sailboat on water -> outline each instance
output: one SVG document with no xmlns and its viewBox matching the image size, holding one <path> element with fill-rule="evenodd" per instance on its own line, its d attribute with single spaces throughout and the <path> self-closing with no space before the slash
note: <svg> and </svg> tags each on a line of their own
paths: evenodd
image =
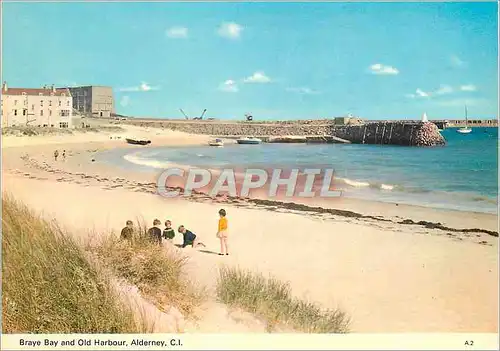
<svg viewBox="0 0 500 351">
<path fill-rule="evenodd" d="M 457 132 L 463 134 L 467 134 L 471 132 L 472 130 L 472 129 L 468 127 L 468 120 L 467 111 L 467 107 L 465 104 L 465 127 L 462 127 L 457 130 Z"/>
</svg>

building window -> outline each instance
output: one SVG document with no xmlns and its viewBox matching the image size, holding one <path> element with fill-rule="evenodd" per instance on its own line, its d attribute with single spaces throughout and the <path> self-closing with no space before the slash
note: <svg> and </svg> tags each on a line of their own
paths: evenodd
<svg viewBox="0 0 500 351">
<path fill-rule="evenodd" d="M 43 116 L 43 110 L 40 111 L 40 116 Z"/>
<path fill-rule="evenodd" d="M 31 107 L 32 111 L 34 111 L 35 106 L 36 105 L 32 104 L 32 109 Z"/>
<path fill-rule="evenodd" d="M 27 110 L 25 109 L 23 109 L 23 116 L 26 116 L 27 112 Z"/>
<path fill-rule="evenodd" d="M 68 122 L 60 122 L 59 125 L 60 128 L 68 128 Z"/>
<path fill-rule="evenodd" d="M 67 104 L 67 106 L 70 106 L 70 101 L 68 99 Z"/>
<path fill-rule="evenodd" d="M 17 100 L 14 100 L 14 105 L 17 105 Z"/>
<path fill-rule="evenodd" d="M 49 110 L 49 116 L 52 116 L 52 110 Z"/>
<path fill-rule="evenodd" d="M 61 105 L 61 101 L 59 101 L 59 108 Z"/>
<path fill-rule="evenodd" d="M 40 101 L 40 106 L 43 106 L 43 100 Z"/>
<path fill-rule="evenodd" d="M 17 116 L 17 110 L 14 110 L 14 115 Z"/>
<path fill-rule="evenodd" d="M 24 100 L 24 105 L 27 106 L 28 104 L 28 100 L 26 100 L 28 99 Z"/>
<path fill-rule="evenodd" d="M 52 102 L 53 101 L 49 100 L 49 106 L 52 106 Z"/>
</svg>

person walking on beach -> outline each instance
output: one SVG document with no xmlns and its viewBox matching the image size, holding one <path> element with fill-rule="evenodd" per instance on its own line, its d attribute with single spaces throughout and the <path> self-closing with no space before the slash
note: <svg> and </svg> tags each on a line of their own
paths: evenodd
<svg viewBox="0 0 500 351">
<path fill-rule="evenodd" d="M 63 150 L 62 157 L 63 157 L 63 161 L 65 161 L 66 157 L 66 150 Z"/>
<path fill-rule="evenodd" d="M 181 225 L 180 227 L 179 225 L 178 232 L 182 234 L 183 234 L 183 243 L 182 248 L 184 248 L 189 245 L 191 245 L 194 249 L 194 247 L 199 245 L 205 247 L 207 246 L 198 240 L 196 235 L 189 230 L 188 230 L 183 226 L 185 225 Z"/>
<path fill-rule="evenodd" d="M 57 160 L 57 159 L 59 155 L 59 154 L 58 150 L 55 150 L 54 153 L 54 158 L 56 162 Z"/>
<path fill-rule="evenodd" d="M 122 229 L 120 237 L 121 240 L 128 240 L 129 242 L 133 240 L 134 232 L 133 221 L 129 220 L 126 221 L 126 226 Z"/>
<path fill-rule="evenodd" d="M 227 233 L 228 226 L 228 222 L 226 216 L 226 212 L 223 208 L 219 212 L 219 216 L 220 216 L 218 224 L 218 230 L 216 235 L 218 239 L 219 237 L 220 243 L 221 251 L 218 255 L 229 255 L 228 250 L 228 231 Z"/>
<path fill-rule="evenodd" d="M 157 219 L 156 218 L 153 222 L 153 227 L 151 227 L 148 231 L 148 239 L 153 243 L 161 245 L 162 237 L 162 231 L 159 227 L 162 223 Z"/>
<path fill-rule="evenodd" d="M 172 241 L 175 236 L 175 230 L 172 228 L 170 220 L 166 220 L 165 224 L 165 228 L 163 231 L 163 238 L 167 240 L 168 241 Z"/>
</svg>

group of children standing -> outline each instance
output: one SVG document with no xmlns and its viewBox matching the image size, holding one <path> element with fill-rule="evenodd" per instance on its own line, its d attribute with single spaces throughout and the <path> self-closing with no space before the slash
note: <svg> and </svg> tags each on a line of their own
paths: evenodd
<svg viewBox="0 0 500 351">
<path fill-rule="evenodd" d="M 148 229 L 147 234 L 150 241 L 157 244 L 161 245 L 164 238 L 168 242 L 172 242 L 175 236 L 175 231 L 172 227 L 172 224 L 170 220 L 165 220 L 165 227 L 162 231 L 161 227 L 161 220 L 155 219 L 153 222 L 153 227 Z M 219 255 L 229 255 L 228 250 L 228 223 L 225 210 L 221 209 L 219 212 L 219 216 L 218 229 L 216 235 L 220 242 L 220 246 L 221 250 Z M 178 232 L 183 235 L 183 240 L 182 249 L 189 245 L 193 247 L 201 246 L 206 247 L 197 237 L 193 232 L 187 229 L 183 224 L 178 227 Z M 132 220 L 127 220 L 126 225 L 121 232 L 121 239 L 126 240 L 132 240 L 134 236 L 134 226 Z"/>
</svg>

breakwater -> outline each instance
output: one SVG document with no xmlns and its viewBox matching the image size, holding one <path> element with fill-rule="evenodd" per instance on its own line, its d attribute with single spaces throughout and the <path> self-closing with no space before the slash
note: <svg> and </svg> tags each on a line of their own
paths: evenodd
<svg viewBox="0 0 500 351">
<path fill-rule="evenodd" d="M 316 137 L 321 136 L 328 140 L 328 136 L 339 138 L 355 144 L 380 144 L 414 146 L 429 146 L 444 145 L 445 141 L 435 124 L 430 122 L 398 121 L 371 122 L 358 125 L 336 125 L 331 121 L 327 120 L 307 121 L 290 121 L 266 123 L 246 122 L 194 121 L 161 121 L 129 120 L 126 124 L 163 128 L 196 134 L 212 135 L 216 137 L 237 136 L 280 137 L 285 142 L 293 142 L 292 138 L 286 137 Z M 313 138 L 317 143 L 322 138 Z"/>
<path fill-rule="evenodd" d="M 445 140 L 440 133 L 437 126 L 433 123 L 427 122 L 418 122 L 414 123 L 400 122 L 385 122 L 381 123 L 369 123 L 362 125 L 352 126 L 332 127 L 329 134 L 340 138 L 348 140 L 353 143 L 364 144 L 377 144 L 392 145 L 415 146 L 430 146 L 445 145 Z"/>
</svg>

